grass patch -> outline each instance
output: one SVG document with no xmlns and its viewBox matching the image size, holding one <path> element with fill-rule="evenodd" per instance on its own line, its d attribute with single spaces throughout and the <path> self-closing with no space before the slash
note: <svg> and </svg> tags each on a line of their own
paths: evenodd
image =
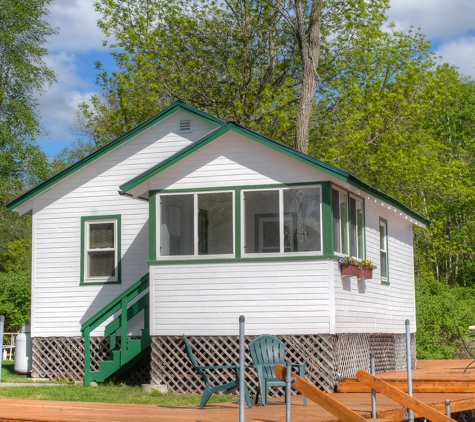
<svg viewBox="0 0 475 422">
<path fill-rule="evenodd" d="M 26 386 L 8 387 L 0 387 L 0 397 L 21 399 L 63 401 L 119 403 L 165 405 L 168 406 L 199 406 L 201 395 L 172 393 L 162 394 L 157 391 L 153 391 L 149 393 L 144 392 L 140 386 L 129 386 L 122 384 L 116 384 L 110 383 L 100 384 L 96 387 L 88 387 L 63 382 L 53 386 L 35 386 L 31 385 L 33 382 L 31 378 L 27 378 L 21 377 L 14 372 L 14 363 L 11 361 L 3 361 L 2 366 L 2 382 L 24 383 Z M 237 401 L 239 397 L 232 395 L 223 395 L 215 394 L 210 398 L 209 403 L 217 403 Z"/>
<path fill-rule="evenodd" d="M 100 385 L 97 387 L 88 387 L 69 384 L 48 387 L 46 386 L 37 387 L 33 386 L 9 387 L 0 387 L 0 398 L 11 398 L 35 400 L 69 401 L 80 402 L 126 403 L 135 404 L 147 404 L 173 406 L 199 406 L 201 395 L 182 394 L 172 393 L 162 394 L 158 392 L 146 393 L 138 386 L 114 385 Z M 238 397 L 231 395 L 221 395 L 215 394 L 210 398 L 209 403 L 218 403 L 236 401 Z"/>
</svg>

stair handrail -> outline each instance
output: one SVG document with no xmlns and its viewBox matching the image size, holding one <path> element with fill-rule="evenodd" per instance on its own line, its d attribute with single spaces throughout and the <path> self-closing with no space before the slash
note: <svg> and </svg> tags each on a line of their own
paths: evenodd
<svg viewBox="0 0 475 422">
<path fill-rule="evenodd" d="M 91 374 L 90 365 L 91 361 L 90 346 L 90 334 L 96 328 L 117 312 L 121 311 L 120 315 L 107 325 L 105 331 L 105 337 L 111 336 L 111 349 L 115 348 L 116 344 L 115 331 L 120 328 L 121 330 L 121 347 L 125 347 L 127 338 L 127 321 L 144 308 L 144 328 L 148 330 L 148 319 L 149 315 L 148 308 L 148 294 L 129 307 L 129 302 L 136 298 L 137 296 L 149 287 L 149 275 L 147 272 L 145 275 L 119 295 L 81 325 L 82 336 L 84 339 L 84 385 L 90 385 L 91 379 Z M 121 361 L 126 361 L 126 355 L 123 349 L 121 352 Z"/>
<path fill-rule="evenodd" d="M 138 296 L 143 291 L 149 287 L 149 274 L 147 273 L 119 295 L 81 325 L 82 336 L 84 337 L 84 333 L 88 327 L 91 332 L 116 312 L 120 310 L 122 305 L 122 301 L 124 298 L 128 298 L 128 302 Z"/>
</svg>

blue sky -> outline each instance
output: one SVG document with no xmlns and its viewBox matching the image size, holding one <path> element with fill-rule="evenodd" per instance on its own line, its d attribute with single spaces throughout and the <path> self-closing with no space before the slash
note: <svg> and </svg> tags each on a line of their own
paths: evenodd
<svg viewBox="0 0 475 422">
<path fill-rule="evenodd" d="M 45 91 L 39 98 L 39 112 L 46 135 L 37 140 L 46 153 L 52 156 L 68 146 L 75 139 L 71 126 L 78 103 L 98 91 L 95 81 L 96 77 L 95 61 L 103 62 L 107 70 L 112 70 L 114 66 L 107 47 L 101 47 L 105 37 L 96 24 L 99 15 L 94 11 L 93 0 L 56 0 L 50 6 L 50 14 L 48 19 L 52 26 L 59 28 L 59 34 L 49 38 L 46 46 L 50 52 L 44 61 L 58 74 L 58 82 L 50 87 L 45 87 Z M 461 72 L 475 78 L 475 0 L 392 0 L 388 18 L 396 23 L 397 28 L 407 30 L 411 26 L 418 28 L 431 40 L 434 49 L 446 62 L 458 66 Z"/>
</svg>

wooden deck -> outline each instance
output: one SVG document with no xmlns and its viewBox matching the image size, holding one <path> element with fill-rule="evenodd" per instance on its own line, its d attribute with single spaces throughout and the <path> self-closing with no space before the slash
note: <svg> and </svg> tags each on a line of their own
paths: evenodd
<svg viewBox="0 0 475 422">
<path fill-rule="evenodd" d="M 92 421 L 138 421 L 203 422 L 227 421 L 237 422 L 239 413 L 238 403 L 231 403 L 208 405 L 202 411 L 194 407 L 170 407 L 145 405 L 41 401 L 10 399 L 0 399 L 0 421 L 32 422 L 45 421 L 53 422 Z M 458 392 L 450 391 L 456 383 L 464 382 L 467 389 L 475 388 L 475 369 L 469 370 L 465 375 L 461 374 L 468 361 L 419 361 L 417 369 L 413 371 L 413 378 L 419 382 L 425 381 L 429 384 L 436 381 L 438 390 L 444 381 L 447 392 L 413 393 L 414 397 L 444 412 L 446 399 L 451 400 L 451 413 L 475 409 L 475 392 Z M 335 422 L 339 420 L 309 400 L 308 406 L 303 406 L 301 397 L 294 396 L 292 402 L 292 422 Z M 285 406 L 283 398 L 271 399 L 268 407 L 255 406 L 251 409 L 245 408 L 245 421 L 250 422 L 285 422 Z M 371 405 L 370 392 L 359 393 L 332 393 L 332 397 L 369 420 Z M 379 394 L 377 400 L 378 418 L 387 420 L 400 421 L 404 420 L 403 407 Z M 406 371 L 384 374 L 384 379 L 405 379 Z"/>
</svg>

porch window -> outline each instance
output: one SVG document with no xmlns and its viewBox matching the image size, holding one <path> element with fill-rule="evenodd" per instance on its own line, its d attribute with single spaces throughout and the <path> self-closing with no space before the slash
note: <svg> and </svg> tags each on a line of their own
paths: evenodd
<svg viewBox="0 0 475 422">
<path fill-rule="evenodd" d="M 380 250 L 380 267 L 381 281 L 386 283 L 389 281 L 388 274 L 388 242 L 387 225 L 387 221 L 381 218 L 379 226 Z"/>
<path fill-rule="evenodd" d="M 364 230 L 363 203 L 362 199 L 349 195 L 348 192 L 337 189 L 332 189 L 332 205 L 333 221 L 334 243 L 334 251 L 339 254 L 346 255 L 350 255 L 356 258 L 363 258 L 364 254 Z"/>
<path fill-rule="evenodd" d="M 202 255 L 223 255 L 234 256 L 234 217 L 233 210 L 234 196 L 233 192 L 207 192 L 209 193 L 181 194 L 160 194 L 160 238 L 159 253 L 161 257 L 190 257 Z"/>
<path fill-rule="evenodd" d="M 119 258 L 120 246 L 120 216 L 112 216 L 104 217 L 82 217 L 82 266 L 83 264 L 81 282 L 85 283 L 92 282 L 120 282 L 120 276 Z"/>
<path fill-rule="evenodd" d="M 321 192 L 320 187 L 293 187 L 291 188 L 284 188 L 243 191 L 243 241 L 244 254 L 275 254 L 308 253 L 313 254 L 322 252 L 321 205 Z"/>
</svg>

